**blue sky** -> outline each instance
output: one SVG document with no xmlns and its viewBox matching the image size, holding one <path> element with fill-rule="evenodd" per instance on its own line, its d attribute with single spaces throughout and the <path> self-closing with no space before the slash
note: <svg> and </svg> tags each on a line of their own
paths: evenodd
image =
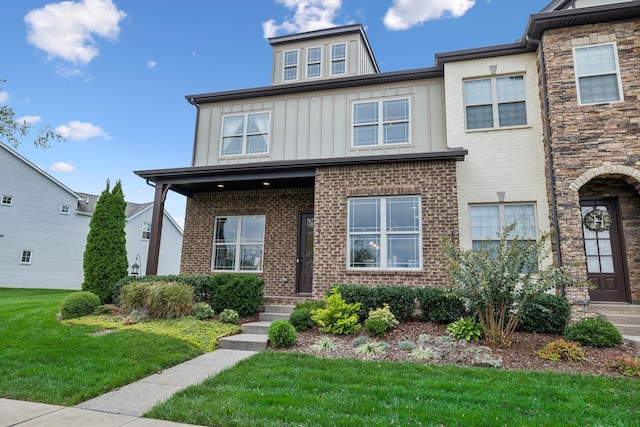
<svg viewBox="0 0 640 427">
<path fill-rule="evenodd" d="M 515 42 L 522 36 L 529 14 L 539 12 L 551 0 L 232 0 L 79 0 L 59 2 L 43 0 L 3 1 L 0 36 L 3 42 L 0 78 L 6 80 L 0 89 L 0 105 L 10 105 L 19 118 L 30 121 L 34 127 L 49 126 L 66 137 L 66 142 L 53 144 L 49 149 L 37 149 L 26 139 L 17 151 L 75 191 L 98 194 L 104 189 L 106 180 L 122 180 L 126 200 L 139 203 L 153 201 L 153 189 L 132 172 L 138 170 L 190 166 L 196 111 L 185 99 L 187 95 L 270 85 L 271 51 L 267 37 L 355 23 L 363 24 L 381 71 L 385 72 L 433 66 L 435 53 Z M 165 207 L 179 223 L 184 217 L 185 197 L 170 193 Z"/>
</svg>

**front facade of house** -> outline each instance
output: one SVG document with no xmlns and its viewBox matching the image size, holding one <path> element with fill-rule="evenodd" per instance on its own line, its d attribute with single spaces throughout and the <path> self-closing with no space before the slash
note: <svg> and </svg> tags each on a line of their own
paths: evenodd
<svg viewBox="0 0 640 427">
<path fill-rule="evenodd" d="M 6 145 L 0 143 L 0 227 L 0 287 L 67 289 L 80 289 L 83 281 L 83 258 L 90 220 L 98 197 L 73 191 Z M 131 266 L 137 261 L 144 272 L 151 230 L 152 203 L 143 204 L 127 203 L 125 230 L 126 234 L 128 259 Z M 165 236 L 161 248 L 162 268 L 158 271 L 164 274 L 178 273 L 182 240 L 182 231 L 169 215 L 165 213 Z"/>
</svg>

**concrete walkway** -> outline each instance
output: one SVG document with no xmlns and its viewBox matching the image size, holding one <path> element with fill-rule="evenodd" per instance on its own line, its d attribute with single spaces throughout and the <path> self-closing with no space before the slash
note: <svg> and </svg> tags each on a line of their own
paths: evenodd
<svg viewBox="0 0 640 427">
<path fill-rule="evenodd" d="M 175 427 L 188 425 L 157 420 L 140 418 L 155 405 L 167 399 L 175 393 L 189 386 L 197 384 L 244 359 L 258 353 L 254 351 L 219 349 L 148 377 L 72 407 L 68 407 L 5 399 L 0 399 L 0 427 L 18 426 L 25 427 L 49 427 L 53 426 L 70 427 L 116 427 L 120 426 L 135 427 Z"/>
</svg>

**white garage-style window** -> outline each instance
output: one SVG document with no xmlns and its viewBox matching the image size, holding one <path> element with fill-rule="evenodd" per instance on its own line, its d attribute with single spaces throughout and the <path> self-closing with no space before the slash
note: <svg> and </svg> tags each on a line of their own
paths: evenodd
<svg viewBox="0 0 640 427">
<path fill-rule="evenodd" d="M 421 202 L 419 196 L 395 196 L 391 197 L 366 197 L 349 199 L 348 206 L 348 255 L 347 268 L 385 270 L 414 270 L 422 268 L 421 243 L 421 217 L 420 208 Z"/>
<path fill-rule="evenodd" d="M 352 143 L 354 147 L 358 147 L 409 143 L 410 127 L 410 104 L 408 98 L 395 99 L 353 103 L 353 139 Z"/>
<path fill-rule="evenodd" d="M 262 271 L 264 244 L 265 216 L 254 215 L 252 216 L 234 216 L 216 217 L 215 222 L 214 237 L 213 260 L 212 271 Z"/>
<path fill-rule="evenodd" d="M 497 245 L 501 234 L 504 227 L 515 224 L 515 228 L 512 233 L 511 236 L 525 242 L 529 241 L 534 242 L 537 240 L 537 230 L 535 210 L 535 205 L 530 203 L 524 204 L 508 204 L 470 205 L 472 245 L 474 250 L 478 250 L 484 241 L 490 245 Z"/>
<path fill-rule="evenodd" d="M 257 154 L 267 153 L 269 145 L 270 112 L 247 113 L 246 114 L 225 116 L 223 120 L 221 151 L 221 156 L 231 156 Z"/>
<path fill-rule="evenodd" d="M 584 104 L 602 103 L 620 101 L 623 99 L 616 46 L 613 42 L 604 44 L 581 47 L 574 48 L 575 73 L 577 82 L 579 103 Z"/>
<path fill-rule="evenodd" d="M 468 130 L 527 125 L 524 77 L 521 75 L 510 76 L 464 81 L 464 94 L 466 118 L 466 126 Z"/>
</svg>

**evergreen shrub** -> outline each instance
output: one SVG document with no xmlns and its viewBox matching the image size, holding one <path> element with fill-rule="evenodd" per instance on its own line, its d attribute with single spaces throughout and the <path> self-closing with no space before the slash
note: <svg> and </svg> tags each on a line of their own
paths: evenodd
<svg viewBox="0 0 640 427">
<path fill-rule="evenodd" d="M 291 314 L 289 318 L 289 323 L 295 327 L 296 331 L 303 331 L 308 329 L 314 326 L 315 322 L 311 318 L 311 310 L 307 308 L 296 308 Z"/>
<path fill-rule="evenodd" d="M 569 322 L 571 307 L 566 297 L 559 295 L 545 293 L 534 297 L 531 304 L 523 308 L 523 312 L 518 326 L 518 330 L 529 332 L 534 332 L 556 334 L 562 334 Z"/>
<path fill-rule="evenodd" d="M 367 318 L 370 311 L 388 304 L 391 311 L 397 320 L 402 321 L 411 319 L 416 310 L 415 296 L 416 297 L 415 289 L 407 286 L 372 286 L 352 284 L 341 284 L 333 287 L 332 289 L 338 289 L 344 300 L 349 304 L 360 303 L 361 307 L 358 313 L 359 322 L 364 322 Z"/>
<path fill-rule="evenodd" d="M 426 322 L 431 322 L 441 324 L 447 324 L 470 315 L 463 302 L 451 289 L 432 288 L 417 288 L 416 295 L 421 313 L 420 314 L 420 320 Z"/>
<path fill-rule="evenodd" d="M 613 347 L 624 344 L 620 333 L 611 322 L 606 321 L 601 318 L 597 317 L 595 318 L 583 318 L 573 325 L 568 326 L 565 330 L 564 335 L 566 339 L 576 341 L 585 346 L 598 347 Z"/>
<path fill-rule="evenodd" d="M 297 338 L 297 333 L 294 327 L 290 323 L 285 320 L 274 320 L 268 329 L 268 338 L 271 344 L 276 348 L 290 347 L 294 344 Z"/>
<path fill-rule="evenodd" d="M 70 295 L 63 300 L 61 304 L 60 312 L 62 319 L 70 319 L 92 314 L 100 305 L 100 298 L 96 295 L 87 291 L 80 291 L 82 292 L 77 292 Z"/>
</svg>

